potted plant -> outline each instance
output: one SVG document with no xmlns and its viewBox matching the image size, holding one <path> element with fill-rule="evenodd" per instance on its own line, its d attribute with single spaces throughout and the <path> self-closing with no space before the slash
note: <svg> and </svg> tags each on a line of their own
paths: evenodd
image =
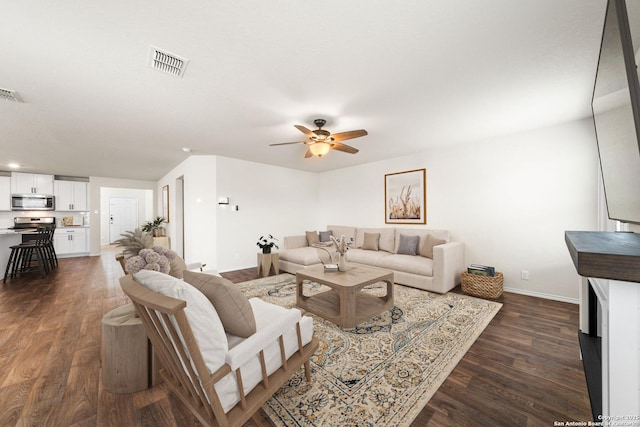
<svg viewBox="0 0 640 427">
<path fill-rule="evenodd" d="M 256 244 L 263 250 L 261 251 L 265 254 L 271 253 L 271 248 L 274 247 L 277 249 L 279 249 L 278 245 L 275 242 L 278 240 L 270 234 L 266 235 L 268 236 L 261 236 Z"/>
<path fill-rule="evenodd" d="M 155 237 L 158 237 L 164 234 L 161 231 L 161 225 L 166 222 L 165 218 L 158 216 L 152 221 L 147 221 L 142 227 L 142 231 L 146 232 L 150 234 Z"/>
</svg>

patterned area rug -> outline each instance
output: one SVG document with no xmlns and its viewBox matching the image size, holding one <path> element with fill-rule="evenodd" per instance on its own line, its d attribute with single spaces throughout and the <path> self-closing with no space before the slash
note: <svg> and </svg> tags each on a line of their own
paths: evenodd
<svg viewBox="0 0 640 427">
<path fill-rule="evenodd" d="M 312 384 L 307 383 L 302 369 L 262 407 L 276 426 L 408 426 L 415 418 L 502 306 L 500 303 L 454 294 L 441 295 L 394 284 L 395 307 L 352 329 L 345 329 L 314 315 L 314 333 L 320 342 L 320 348 L 312 358 Z M 248 298 L 255 297 L 286 307 L 295 307 L 295 276 L 287 273 L 238 284 Z M 381 283 L 367 287 L 362 291 L 381 296 L 386 292 L 385 284 Z M 305 286 L 305 294 L 327 290 L 325 286 L 308 282 Z"/>
</svg>

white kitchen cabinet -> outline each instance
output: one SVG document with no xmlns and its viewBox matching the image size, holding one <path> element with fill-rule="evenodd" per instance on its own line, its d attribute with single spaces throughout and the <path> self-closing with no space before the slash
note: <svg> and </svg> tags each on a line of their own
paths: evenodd
<svg viewBox="0 0 640 427">
<path fill-rule="evenodd" d="M 88 233 L 86 228 L 82 228 L 56 228 L 54 236 L 54 247 L 57 255 L 61 256 L 77 254 L 86 254 L 89 252 L 88 247 Z"/>
<path fill-rule="evenodd" d="M 12 172 L 11 179 L 11 191 L 15 194 L 37 194 L 50 195 L 54 194 L 54 175 L 16 172 Z"/>
<path fill-rule="evenodd" d="M 7 176 L 0 176 L 0 211 L 11 211 L 11 199 L 10 201 L 11 193 L 11 188 L 10 181 L 11 183 L 11 178 Z"/>
<path fill-rule="evenodd" d="M 56 197 L 55 203 L 56 211 L 87 211 L 88 209 L 87 203 L 88 197 L 87 198 L 88 183 L 75 181 L 55 180 L 54 190 L 54 194 Z"/>
</svg>

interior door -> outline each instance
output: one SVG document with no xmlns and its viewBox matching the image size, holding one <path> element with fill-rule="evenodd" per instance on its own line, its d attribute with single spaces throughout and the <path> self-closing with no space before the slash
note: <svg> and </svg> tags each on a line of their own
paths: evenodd
<svg viewBox="0 0 640 427">
<path fill-rule="evenodd" d="M 112 243 L 116 240 L 118 240 L 125 231 L 134 231 L 138 226 L 137 222 L 138 214 L 138 201 L 136 198 L 116 197 L 109 197 L 109 229 L 110 243 Z"/>
</svg>

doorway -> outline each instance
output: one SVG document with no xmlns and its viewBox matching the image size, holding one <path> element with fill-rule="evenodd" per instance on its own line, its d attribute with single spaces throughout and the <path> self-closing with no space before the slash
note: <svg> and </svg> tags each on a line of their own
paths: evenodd
<svg viewBox="0 0 640 427">
<path fill-rule="evenodd" d="M 134 230 L 137 228 L 138 220 L 138 201 L 136 198 L 122 197 L 109 197 L 109 243 L 111 244 L 120 238 L 124 232 Z"/>
</svg>

